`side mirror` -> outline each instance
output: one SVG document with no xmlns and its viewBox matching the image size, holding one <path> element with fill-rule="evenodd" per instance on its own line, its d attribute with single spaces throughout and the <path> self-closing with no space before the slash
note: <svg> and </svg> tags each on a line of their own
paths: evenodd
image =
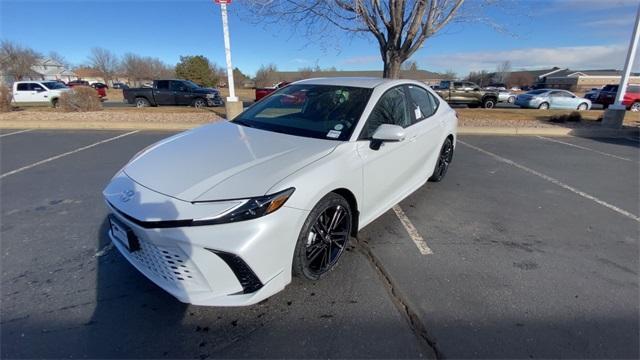
<svg viewBox="0 0 640 360">
<path fill-rule="evenodd" d="M 376 130 L 372 136 L 370 147 L 373 150 L 378 150 L 384 142 L 397 142 L 405 140 L 405 133 L 404 128 L 398 125 L 386 124 L 381 124 Z"/>
<path fill-rule="evenodd" d="M 478 87 L 474 88 L 473 87 L 473 91 L 478 91 L 482 90 Z"/>
<path fill-rule="evenodd" d="M 42 88 L 38 88 L 37 87 L 36 92 L 43 92 L 46 90 Z"/>
</svg>

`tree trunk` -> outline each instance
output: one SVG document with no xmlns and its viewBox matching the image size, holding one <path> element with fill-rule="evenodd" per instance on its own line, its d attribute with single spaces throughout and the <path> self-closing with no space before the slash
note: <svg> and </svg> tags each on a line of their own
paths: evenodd
<svg viewBox="0 0 640 360">
<path fill-rule="evenodd" d="M 397 54 L 395 52 L 387 51 L 387 55 L 384 59 L 384 63 L 383 78 L 398 79 L 400 78 L 400 73 L 402 61 L 401 57 Z"/>
</svg>

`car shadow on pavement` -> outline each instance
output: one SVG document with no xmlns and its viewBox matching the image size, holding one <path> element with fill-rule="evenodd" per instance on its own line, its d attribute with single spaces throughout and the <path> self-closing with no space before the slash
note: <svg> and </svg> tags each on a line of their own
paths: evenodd
<svg viewBox="0 0 640 360">
<path fill-rule="evenodd" d="M 211 307 L 190 305 L 182 303 L 154 284 L 130 264 L 116 248 L 110 247 L 109 222 L 105 217 L 97 233 L 98 249 L 110 249 L 97 259 L 95 308 L 91 317 L 80 332 L 82 349 L 72 348 L 63 353 L 77 357 L 104 358 L 152 358 L 267 357 L 323 358 L 334 357 L 377 357 L 412 358 L 421 356 L 421 349 L 409 327 L 388 297 L 384 286 L 365 257 L 351 247 L 337 269 L 318 282 L 308 282 L 296 279 L 281 292 L 258 304 L 245 307 Z M 145 204 L 146 209 L 160 205 L 166 214 L 171 204 Z"/>
</svg>

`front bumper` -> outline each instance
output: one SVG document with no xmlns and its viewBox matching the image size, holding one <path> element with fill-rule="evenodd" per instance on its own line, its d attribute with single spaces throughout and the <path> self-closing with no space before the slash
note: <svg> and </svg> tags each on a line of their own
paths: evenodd
<svg viewBox="0 0 640 360">
<path fill-rule="evenodd" d="M 128 261 L 149 279 L 181 301 L 197 305 L 220 306 L 237 306 L 254 304 L 282 290 L 291 280 L 291 269 L 294 249 L 301 228 L 309 212 L 284 206 L 273 213 L 257 219 L 226 224 L 169 228 L 149 228 L 140 225 L 112 204 L 113 199 L 105 195 L 113 216 L 131 230 L 139 242 L 139 251 L 130 251 L 109 229 L 109 236 L 116 247 Z M 167 197 L 166 202 L 181 201 Z M 142 208 L 156 205 L 141 203 Z M 144 188 L 135 191 L 152 191 Z M 180 209 L 184 204 L 174 207 Z"/>
</svg>

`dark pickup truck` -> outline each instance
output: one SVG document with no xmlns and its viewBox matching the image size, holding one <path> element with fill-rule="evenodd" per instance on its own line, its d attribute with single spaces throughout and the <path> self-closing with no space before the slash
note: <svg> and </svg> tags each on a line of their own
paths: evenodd
<svg viewBox="0 0 640 360">
<path fill-rule="evenodd" d="M 441 81 L 436 91 L 440 97 L 441 97 L 450 104 L 461 105 L 466 105 L 471 108 L 480 107 L 478 106 L 489 109 L 494 108 L 498 101 L 498 92 L 496 91 L 481 90 L 477 84 L 465 81 Z"/>
<path fill-rule="evenodd" d="M 154 80 L 152 88 L 127 88 L 123 89 L 123 98 L 130 104 L 135 104 L 138 108 L 142 107 L 164 105 L 190 105 L 198 108 L 208 106 L 220 106 L 225 105 L 217 89 L 204 88 L 188 80 Z"/>
</svg>

